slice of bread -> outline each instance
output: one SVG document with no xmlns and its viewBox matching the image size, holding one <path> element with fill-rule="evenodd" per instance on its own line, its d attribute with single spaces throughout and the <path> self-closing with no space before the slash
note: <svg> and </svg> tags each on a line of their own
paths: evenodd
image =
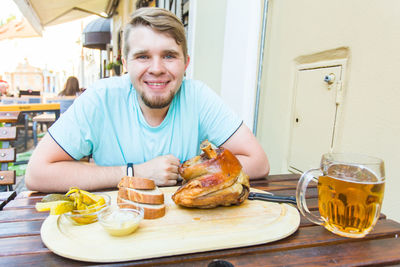
<svg viewBox="0 0 400 267">
<path fill-rule="evenodd" d="M 117 198 L 117 202 L 121 207 L 128 208 L 133 208 L 142 207 L 144 211 L 144 219 L 156 219 L 164 216 L 165 214 L 165 205 L 163 204 L 154 205 L 150 204 L 144 204 L 129 200 L 122 198 L 119 195 Z"/>
<path fill-rule="evenodd" d="M 154 188 L 156 189 L 151 190 L 147 190 L 137 189 L 125 187 L 119 187 L 118 197 L 119 196 L 125 199 L 140 203 L 147 204 L 163 204 L 164 202 L 164 195 L 162 191 L 157 187 Z"/>
<path fill-rule="evenodd" d="M 155 182 L 152 180 L 147 178 L 135 177 L 126 176 L 122 178 L 118 185 L 118 187 L 124 187 L 138 189 L 143 189 L 148 190 L 157 188 L 156 187 Z"/>
</svg>

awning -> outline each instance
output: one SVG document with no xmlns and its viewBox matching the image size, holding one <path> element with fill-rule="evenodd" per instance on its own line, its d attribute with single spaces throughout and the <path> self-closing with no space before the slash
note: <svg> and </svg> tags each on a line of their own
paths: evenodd
<svg viewBox="0 0 400 267">
<path fill-rule="evenodd" d="M 21 12 L 26 18 L 38 34 L 42 35 L 42 31 L 45 26 L 55 25 L 86 17 L 90 15 L 97 15 L 106 18 L 111 17 L 114 13 L 117 6 L 118 6 L 119 0 L 51 0 L 53 1 L 45 0 L 13 0 L 19 8 Z"/>
<path fill-rule="evenodd" d="M 108 43 L 109 45 L 111 38 L 110 25 L 111 19 L 98 18 L 88 24 L 83 31 L 83 46 L 89 48 L 105 50 Z"/>
</svg>

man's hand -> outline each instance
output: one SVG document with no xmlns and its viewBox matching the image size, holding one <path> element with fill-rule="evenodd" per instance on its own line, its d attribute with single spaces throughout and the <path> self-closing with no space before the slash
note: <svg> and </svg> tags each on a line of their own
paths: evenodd
<svg viewBox="0 0 400 267">
<path fill-rule="evenodd" d="M 141 164 L 134 165 L 134 175 L 139 177 L 143 177 L 153 179 L 158 186 L 171 186 L 176 185 L 178 177 L 179 177 L 178 170 L 180 163 L 179 159 L 172 155 L 163 155 L 165 156 L 160 156 L 148 161 Z"/>
</svg>

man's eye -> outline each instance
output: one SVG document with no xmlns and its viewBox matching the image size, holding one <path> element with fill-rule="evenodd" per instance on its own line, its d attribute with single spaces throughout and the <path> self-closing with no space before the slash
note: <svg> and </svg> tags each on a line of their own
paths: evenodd
<svg viewBox="0 0 400 267">
<path fill-rule="evenodd" d="M 144 55 L 139 55 L 135 58 L 140 59 L 148 59 L 148 56 Z"/>
<path fill-rule="evenodd" d="M 175 58 L 175 55 L 171 54 L 168 54 L 164 57 L 167 59 L 171 59 Z"/>
</svg>

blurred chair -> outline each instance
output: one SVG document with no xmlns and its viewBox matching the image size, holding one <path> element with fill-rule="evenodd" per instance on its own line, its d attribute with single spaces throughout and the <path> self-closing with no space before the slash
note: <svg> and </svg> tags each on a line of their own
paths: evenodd
<svg viewBox="0 0 400 267">
<path fill-rule="evenodd" d="M 29 103 L 29 99 L 25 98 L 14 97 L 10 97 L 2 96 L 1 99 L 1 104 L 5 105 L 20 104 L 27 104 Z"/>
<path fill-rule="evenodd" d="M 15 162 L 16 158 L 16 149 L 11 147 L 10 146 L 10 141 L 16 140 L 17 136 L 17 131 L 16 126 L 10 126 L 13 124 L 17 123 L 21 113 L 18 111 L 7 111 L 5 112 L 0 112 L 0 124 L 1 122 L 0 131 L 0 142 L 1 140 L 0 157 L 1 168 L 0 175 L 0 191 L 6 191 L 8 186 L 9 191 L 13 191 L 12 185 L 16 184 L 16 174 L 14 170 L 8 170 L 8 162 Z"/>
<path fill-rule="evenodd" d="M 49 98 L 45 101 L 48 103 L 60 103 L 60 114 L 64 113 L 73 103 L 76 97 L 74 96 L 63 96 L 61 97 Z"/>
<path fill-rule="evenodd" d="M 28 101 L 26 102 L 30 104 L 37 103 L 42 103 L 42 97 L 40 96 L 22 96 L 20 98 L 25 100 Z"/>
<path fill-rule="evenodd" d="M 15 101 L 17 101 L 13 98 L 8 98 L 2 97 L 1 104 L 6 105 L 8 105 L 16 103 Z"/>
<path fill-rule="evenodd" d="M 41 130 L 43 126 L 43 124 L 46 125 L 46 128 L 50 127 L 55 121 L 55 114 L 53 113 L 44 113 L 33 117 L 33 136 L 34 146 L 36 146 L 38 142 L 38 137 L 37 132 L 38 124 L 39 122 L 40 128 Z M 76 97 L 74 96 L 63 96 L 61 97 L 49 98 L 45 101 L 48 103 L 59 103 L 60 105 L 60 114 L 62 115 L 73 103 Z"/>
<path fill-rule="evenodd" d="M 19 122 L 18 127 L 19 130 L 23 129 L 25 137 L 24 138 L 24 146 L 26 150 L 27 148 L 27 144 L 29 136 L 28 135 L 29 121 L 31 121 L 32 117 L 32 115 L 28 113 L 24 113 L 23 115 L 23 119 Z M 31 103 L 29 97 L 12 97 L 2 96 L 1 99 L 1 104 L 4 105 L 12 105 L 27 104 Z M 38 96 L 34 97 L 37 98 L 37 97 Z M 23 125 L 20 124 L 22 123 Z"/>
</svg>

